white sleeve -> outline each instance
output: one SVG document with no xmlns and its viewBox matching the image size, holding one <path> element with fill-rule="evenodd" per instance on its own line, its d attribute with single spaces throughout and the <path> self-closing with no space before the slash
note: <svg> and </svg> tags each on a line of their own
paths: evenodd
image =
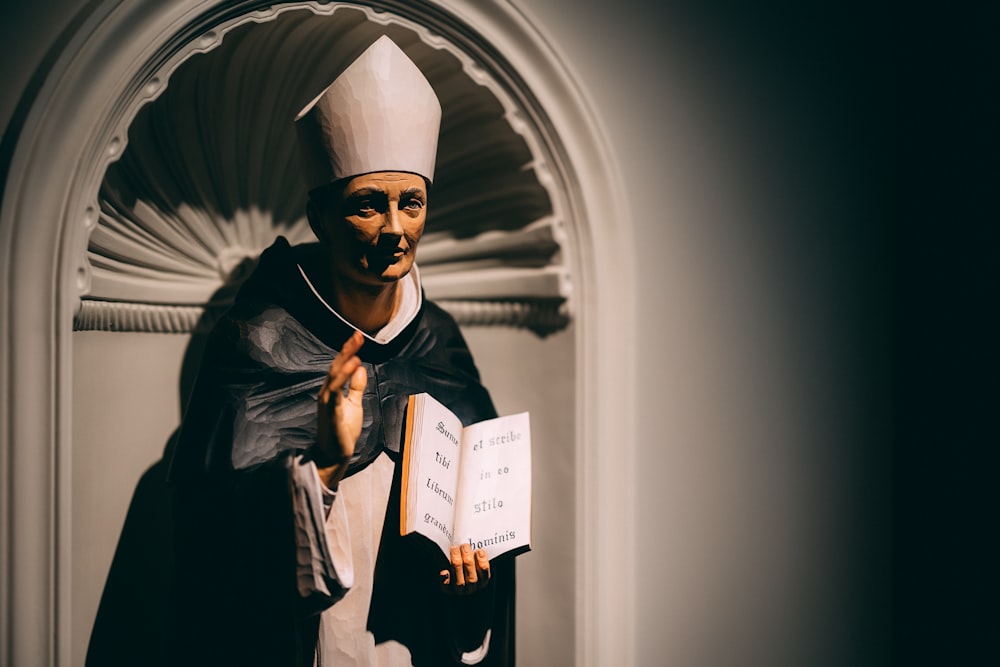
<svg viewBox="0 0 1000 667">
<path fill-rule="evenodd" d="M 298 591 L 303 598 L 319 597 L 328 602 L 323 607 L 338 601 L 354 583 L 354 574 L 345 504 L 334 502 L 335 494 L 322 484 L 314 462 L 306 461 L 300 455 L 294 458 L 292 466 L 292 483 L 297 555 L 296 570 Z"/>
<path fill-rule="evenodd" d="M 482 645 L 476 650 L 469 652 L 463 652 L 461 656 L 461 663 L 470 665 L 477 664 L 484 660 L 488 652 L 491 635 L 491 629 L 488 627 Z"/>
</svg>

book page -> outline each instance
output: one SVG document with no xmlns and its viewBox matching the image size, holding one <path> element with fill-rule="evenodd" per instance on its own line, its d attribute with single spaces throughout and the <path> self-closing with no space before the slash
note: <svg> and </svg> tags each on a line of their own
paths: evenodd
<svg viewBox="0 0 1000 667">
<path fill-rule="evenodd" d="M 531 511 L 531 451 L 529 418 L 527 412 L 489 420 L 468 426 L 463 432 L 462 476 L 459 482 L 459 502 L 456 520 L 456 543 L 469 543 L 474 549 L 483 548 L 491 558 L 510 550 L 530 545 Z"/>
<path fill-rule="evenodd" d="M 402 491 L 405 504 L 403 533 L 418 532 L 435 542 L 447 557 L 454 540 L 454 522 L 459 470 L 459 442 L 462 426 L 460 420 L 446 408 L 428 394 L 420 394 L 410 398 L 410 411 L 413 421 L 408 427 L 408 435 L 404 452 L 404 465 L 407 471 Z"/>
</svg>

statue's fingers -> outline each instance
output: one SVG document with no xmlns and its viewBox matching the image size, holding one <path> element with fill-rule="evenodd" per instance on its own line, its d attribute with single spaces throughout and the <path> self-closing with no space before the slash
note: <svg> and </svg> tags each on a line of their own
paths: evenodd
<svg viewBox="0 0 1000 667">
<path fill-rule="evenodd" d="M 465 585 L 465 578 L 463 558 L 461 553 L 459 547 L 452 546 L 450 552 L 450 557 L 453 573 L 454 571 L 454 586 L 461 587 Z"/>
<path fill-rule="evenodd" d="M 332 361 L 330 365 L 322 387 L 323 391 L 331 392 L 335 389 L 340 389 L 349 379 L 360 361 L 355 355 L 365 340 L 359 331 L 355 331 L 345 342 L 337 356 Z"/>
<path fill-rule="evenodd" d="M 339 365 L 334 373 L 332 368 L 328 375 L 325 385 L 326 390 L 331 396 L 336 392 L 343 394 L 345 387 L 355 372 L 361 365 L 360 357 L 352 356 Z"/>
<path fill-rule="evenodd" d="M 341 349 L 340 354 L 350 356 L 355 355 L 364 342 L 364 338 L 360 331 L 356 330 L 345 342 Z"/>
<path fill-rule="evenodd" d="M 332 389 L 341 385 L 336 384 L 336 379 L 340 373 L 340 370 L 347 359 L 342 356 L 337 356 L 331 363 L 321 386 L 320 392 L 320 396 L 326 400 L 328 400 Z"/>
<path fill-rule="evenodd" d="M 490 562 L 484 549 L 477 549 L 475 552 L 476 567 L 480 584 L 483 586 L 490 580 L 491 576 Z"/>
<path fill-rule="evenodd" d="M 465 580 L 468 585 L 473 586 L 479 581 L 475 558 L 474 558 L 471 547 L 468 543 L 461 544 L 461 551 L 463 570 Z"/>
<path fill-rule="evenodd" d="M 357 405 L 361 405 L 364 392 L 367 385 L 368 376 L 365 367 L 359 363 L 358 367 L 354 371 L 350 377 L 348 397 L 349 401 Z"/>
</svg>

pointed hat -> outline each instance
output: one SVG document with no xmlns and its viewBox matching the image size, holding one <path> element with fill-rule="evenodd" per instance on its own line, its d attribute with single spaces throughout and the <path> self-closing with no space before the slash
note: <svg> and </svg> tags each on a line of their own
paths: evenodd
<svg viewBox="0 0 1000 667">
<path fill-rule="evenodd" d="M 413 172 L 432 181 L 434 170 L 441 113 L 440 104 L 431 86 L 418 68 L 390 38 L 383 35 L 356 59 L 342 74 L 299 113 L 295 121 L 307 185 L 310 190 L 343 178 L 379 171 Z"/>
</svg>

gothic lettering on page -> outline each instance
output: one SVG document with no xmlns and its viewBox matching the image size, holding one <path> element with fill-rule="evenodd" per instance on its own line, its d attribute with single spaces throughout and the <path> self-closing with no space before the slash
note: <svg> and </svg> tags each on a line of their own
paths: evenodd
<svg viewBox="0 0 1000 667">
<path fill-rule="evenodd" d="M 462 500 L 456 511 L 456 527 L 458 541 L 469 543 L 473 549 L 484 548 L 490 558 L 529 542 L 530 529 L 531 470 L 529 421 L 527 412 L 469 425 L 464 431 L 465 445 L 462 462 L 463 474 L 459 481 L 458 495 Z"/>
<path fill-rule="evenodd" d="M 424 435 L 419 446 L 408 446 L 408 457 L 417 457 L 415 462 L 419 464 L 418 475 L 409 477 L 407 484 L 416 486 L 411 490 L 415 501 L 414 510 L 422 525 L 417 531 L 433 540 L 446 554 L 455 540 L 454 526 L 455 496 L 458 484 L 460 448 L 456 433 L 461 433 L 462 426 L 460 421 L 442 407 L 442 411 L 435 410 L 433 415 L 428 412 L 424 417 L 433 417 L 433 421 L 425 418 L 430 427 L 423 430 Z"/>
<path fill-rule="evenodd" d="M 489 558 L 514 550 L 520 550 L 530 546 L 531 469 L 530 446 L 530 426 L 527 412 L 484 421 L 464 427 L 450 411 L 427 394 L 411 397 L 405 450 L 403 499 L 404 504 L 402 533 L 419 532 L 437 543 L 446 555 L 451 545 L 467 543 L 474 549 L 485 549 Z"/>
</svg>

